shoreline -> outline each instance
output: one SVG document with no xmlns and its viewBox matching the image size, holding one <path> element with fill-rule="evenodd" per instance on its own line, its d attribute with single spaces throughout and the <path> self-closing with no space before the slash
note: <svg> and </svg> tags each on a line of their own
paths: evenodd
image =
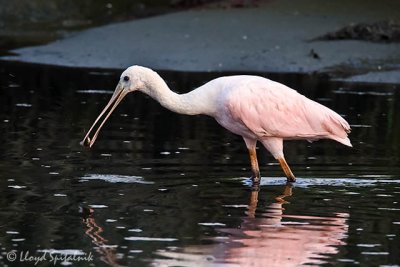
<svg viewBox="0 0 400 267">
<path fill-rule="evenodd" d="M 142 65 L 158 70 L 194 72 L 300 73 L 305 74 L 313 73 L 330 76 L 332 80 L 396 84 L 400 84 L 400 43 L 376 43 L 352 40 L 326 41 L 310 41 L 317 37 L 354 22 L 376 21 L 390 15 L 379 12 L 375 14 L 360 14 L 342 9 L 324 10 L 305 9 L 301 4 L 310 2 L 315 4 L 315 0 L 301 0 L 293 7 L 288 0 L 281 0 L 251 8 L 226 9 L 216 8 L 195 9 L 98 27 L 75 33 L 66 38 L 44 45 L 11 50 L 15 55 L 0 56 L 0 60 L 5 60 L 82 68 L 93 68 L 122 70 L 131 65 Z"/>
</svg>

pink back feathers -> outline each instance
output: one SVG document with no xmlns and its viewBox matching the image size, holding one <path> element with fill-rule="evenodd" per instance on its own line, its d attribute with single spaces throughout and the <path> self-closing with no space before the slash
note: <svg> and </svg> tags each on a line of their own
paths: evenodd
<svg viewBox="0 0 400 267">
<path fill-rule="evenodd" d="M 350 126 L 341 116 L 332 110 L 316 102 L 309 99 L 286 86 L 270 80 L 258 77 L 249 77 L 248 81 L 237 86 L 231 90 L 226 95 L 226 107 L 235 121 L 243 124 L 260 139 L 271 137 L 278 137 L 284 139 L 300 139 L 315 140 L 323 138 L 327 138 L 335 140 L 347 146 L 351 146 L 350 140 L 347 137 L 347 133 L 350 132 Z"/>
</svg>

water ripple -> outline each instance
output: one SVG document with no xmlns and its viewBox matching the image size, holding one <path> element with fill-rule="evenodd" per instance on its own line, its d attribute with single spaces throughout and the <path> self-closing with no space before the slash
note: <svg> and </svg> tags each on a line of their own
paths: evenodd
<svg viewBox="0 0 400 267">
<path fill-rule="evenodd" d="M 145 237 L 141 237 L 133 236 L 131 237 L 126 237 L 123 239 L 130 241 L 148 241 L 165 242 L 169 242 L 176 241 L 179 239 L 173 238 L 161 238 Z"/>
<path fill-rule="evenodd" d="M 87 94 L 113 94 L 113 91 L 109 90 L 102 90 L 90 89 L 88 90 L 79 90 L 75 91 L 78 93 Z"/>
<path fill-rule="evenodd" d="M 378 184 L 400 184 L 400 179 L 368 179 L 346 178 L 301 178 L 297 177 L 294 186 L 299 187 L 303 187 L 303 188 L 311 186 L 351 186 L 355 187 L 374 186 Z M 281 185 L 286 183 L 286 178 L 276 177 L 262 177 L 261 180 L 260 185 L 264 186 L 271 185 Z M 250 178 L 238 178 L 242 180 L 245 185 L 251 185 L 252 183 Z"/>
<path fill-rule="evenodd" d="M 154 182 L 150 181 L 145 181 L 143 177 L 139 176 L 130 176 L 111 174 L 86 174 L 86 175 L 81 178 L 80 177 L 80 182 L 85 182 L 91 180 L 100 180 L 111 183 L 130 183 L 149 184 L 154 184 Z"/>
</svg>

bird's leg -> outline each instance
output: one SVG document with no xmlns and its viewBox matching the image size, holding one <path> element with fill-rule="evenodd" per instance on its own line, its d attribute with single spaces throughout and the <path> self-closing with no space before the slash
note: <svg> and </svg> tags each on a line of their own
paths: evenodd
<svg viewBox="0 0 400 267">
<path fill-rule="evenodd" d="M 252 174 L 251 178 L 253 183 L 252 187 L 252 191 L 258 191 L 259 189 L 261 177 L 257 158 L 256 147 L 257 140 L 244 137 L 243 138 L 244 140 L 248 149 L 250 158 Z"/>
<path fill-rule="evenodd" d="M 295 177 L 289 167 L 284 157 L 283 150 L 283 140 L 282 138 L 272 137 L 266 137 L 268 138 L 263 138 L 261 141 L 265 147 L 274 157 L 276 159 L 279 161 L 280 165 L 284 172 L 287 178 L 287 182 L 295 182 Z"/>
<path fill-rule="evenodd" d="M 248 149 L 250 158 L 252 174 L 253 187 L 257 187 L 257 191 L 261 180 L 259 167 L 257 157 L 256 151 L 256 147 L 255 146 Z"/>
<path fill-rule="evenodd" d="M 284 172 L 287 178 L 287 182 L 295 182 L 296 180 L 296 179 L 289 166 L 284 158 L 285 157 L 279 157 L 278 160 L 282 169 Z"/>
</svg>

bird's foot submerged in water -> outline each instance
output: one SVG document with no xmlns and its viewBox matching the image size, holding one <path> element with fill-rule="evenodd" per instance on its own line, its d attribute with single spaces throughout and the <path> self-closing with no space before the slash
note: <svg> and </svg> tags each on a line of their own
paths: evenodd
<svg viewBox="0 0 400 267">
<path fill-rule="evenodd" d="M 291 175 L 293 176 L 288 176 L 287 179 L 287 184 L 291 184 L 296 182 L 296 180 L 295 176 Z"/>
<path fill-rule="evenodd" d="M 251 176 L 252 185 L 251 188 L 252 191 L 259 191 L 260 187 L 260 183 L 261 179 L 260 175 L 256 176 L 252 175 L 254 176 Z"/>
<path fill-rule="evenodd" d="M 254 191 L 258 191 L 260 190 L 261 176 L 256 176 L 253 175 L 250 177 L 251 181 L 251 190 Z M 292 186 L 294 185 L 292 184 L 296 182 L 296 179 L 294 175 L 288 175 L 287 178 L 286 185 L 288 186 Z"/>
</svg>

